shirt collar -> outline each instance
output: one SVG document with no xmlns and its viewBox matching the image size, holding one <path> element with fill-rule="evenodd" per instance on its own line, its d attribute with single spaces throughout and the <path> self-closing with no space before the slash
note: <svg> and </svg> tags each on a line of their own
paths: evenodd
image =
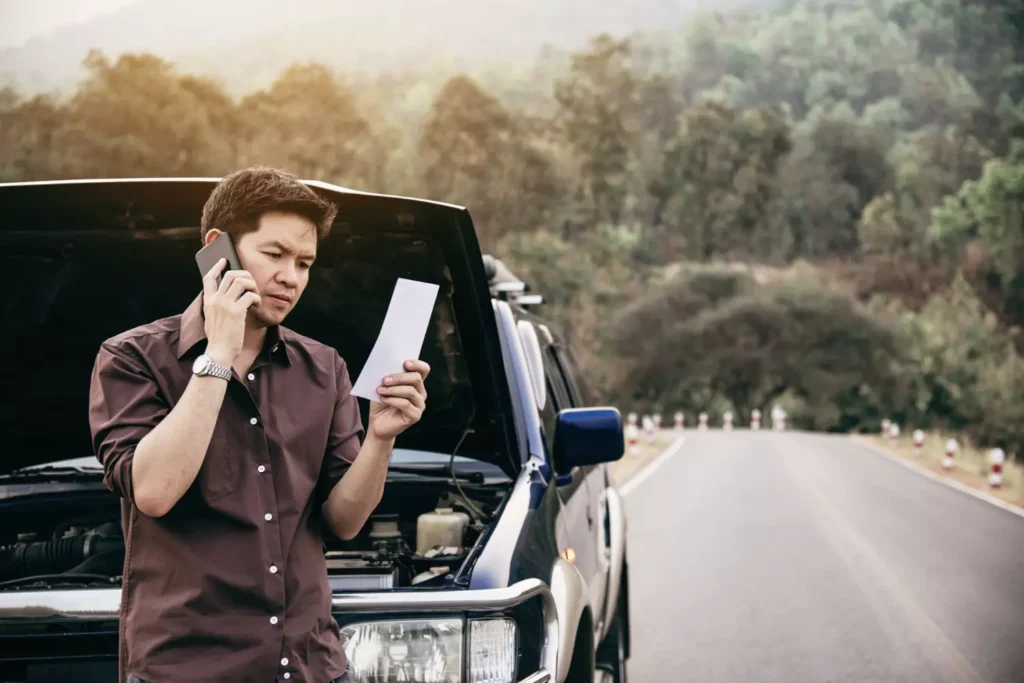
<svg viewBox="0 0 1024 683">
<path fill-rule="evenodd" d="M 206 340 L 205 327 L 205 319 L 203 309 L 203 294 L 201 293 L 193 301 L 181 316 L 177 357 L 181 359 L 198 344 Z M 263 350 L 260 355 L 270 352 L 272 359 L 277 358 L 286 365 L 291 365 L 287 341 L 289 336 L 286 330 L 275 324 L 274 326 L 268 327 Z"/>
</svg>

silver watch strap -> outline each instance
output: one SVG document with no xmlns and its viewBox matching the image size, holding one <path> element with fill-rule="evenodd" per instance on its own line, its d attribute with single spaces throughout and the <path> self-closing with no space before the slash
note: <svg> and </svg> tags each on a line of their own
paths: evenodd
<svg viewBox="0 0 1024 683">
<path fill-rule="evenodd" d="M 207 374 L 226 380 L 230 380 L 232 376 L 232 369 L 218 364 L 211 360 L 208 366 Z"/>
</svg>

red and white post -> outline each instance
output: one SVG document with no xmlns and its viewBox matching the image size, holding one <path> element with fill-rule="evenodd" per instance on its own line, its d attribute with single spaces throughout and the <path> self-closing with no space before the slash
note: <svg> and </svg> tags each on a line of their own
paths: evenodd
<svg viewBox="0 0 1024 683">
<path fill-rule="evenodd" d="M 662 417 L 660 413 L 655 413 L 653 417 L 654 430 L 660 430 L 662 422 Z"/>
<path fill-rule="evenodd" d="M 701 412 L 699 415 L 699 424 L 698 429 L 701 431 L 706 431 L 708 428 L 708 414 L 705 412 Z"/>
<path fill-rule="evenodd" d="M 751 413 L 751 419 L 750 428 L 755 431 L 760 429 L 761 425 L 761 411 L 757 409 L 753 409 Z"/>
<path fill-rule="evenodd" d="M 787 415 L 785 409 L 780 405 L 776 404 L 773 408 L 771 413 L 772 419 L 772 424 L 774 431 L 784 431 L 786 428 L 786 419 Z"/>
<path fill-rule="evenodd" d="M 958 444 L 956 440 L 951 438 L 946 443 L 945 450 L 945 454 L 943 462 L 943 469 L 947 470 L 951 470 L 953 467 L 954 456 L 958 449 Z"/>
<path fill-rule="evenodd" d="M 925 435 L 922 430 L 919 429 L 914 431 L 913 436 L 914 453 L 915 457 L 921 457 Z"/>
<path fill-rule="evenodd" d="M 723 415 L 723 428 L 726 430 L 733 430 L 733 413 L 730 411 L 726 411 Z"/>
<path fill-rule="evenodd" d="M 648 444 L 653 443 L 654 437 L 654 422 L 650 416 L 644 415 L 642 419 L 643 430 Z"/>
<path fill-rule="evenodd" d="M 891 424 L 890 419 L 886 418 L 881 421 L 881 435 L 883 439 L 888 437 Z"/>
<path fill-rule="evenodd" d="M 684 428 L 684 422 L 685 418 L 684 413 L 680 412 L 675 413 L 674 417 L 675 421 L 675 429 L 678 431 L 682 431 Z"/>
<path fill-rule="evenodd" d="M 990 475 L 989 479 L 990 487 L 994 489 L 1001 489 L 1002 481 L 1002 472 L 1005 459 L 1005 452 L 1000 448 L 995 448 L 990 453 Z"/>
<path fill-rule="evenodd" d="M 894 441 L 898 440 L 900 433 L 900 428 L 898 424 L 892 423 L 889 428 L 889 436 L 890 440 Z"/>
<path fill-rule="evenodd" d="M 635 456 L 638 452 L 638 428 L 634 420 L 627 424 L 626 429 L 626 434 L 628 445 L 628 453 Z"/>
</svg>

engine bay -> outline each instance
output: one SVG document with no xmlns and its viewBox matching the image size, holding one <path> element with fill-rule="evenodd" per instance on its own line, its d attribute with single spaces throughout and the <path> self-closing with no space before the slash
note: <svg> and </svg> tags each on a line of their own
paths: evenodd
<svg viewBox="0 0 1024 683">
<path fill-rule="evenodd" d="M 404 587 L 437 587 L 454 581 L 472 549 L 491 521 L 505 494 L 506 487 L 465 487 L 459 492 L 445 482 L 389 481 L 380 504 L 356 537 L 347 541 L 325 534 L 325 555 L 330 585 L 335 592 L 382 590 Z M 119 587 L 124 561 L 125 544 L 120 518 L 108 492 L 96 492 L 69 505 L 67 499 L 61 500 L 59 517 L 53 514 L 53 506 L 40 515 L 5 515 L 0 533 L 0 591 L 94 587 Z M 45 499 L 38 499 L 40 506 L 47 506 Z"/>
</svg>

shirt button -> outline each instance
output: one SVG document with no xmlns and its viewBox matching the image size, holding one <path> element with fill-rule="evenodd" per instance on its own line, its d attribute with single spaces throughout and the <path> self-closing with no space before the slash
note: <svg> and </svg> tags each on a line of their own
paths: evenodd
<svg viewBox="0 0 1024 683">
<path fill-rule="evenodd" d="M 286 672 L 283 674 L 283 678 L 286 679 L 290 679 L 290 673 Z"/>
<path fill-rule="evenodd" d="M 259 473 L 264 473 L 266 469 L 264 465 L 259 465 L 257 469 Z"/>
<path fill-rule="evenodd" d="M 274 518 L 273 517 L 271 513 L 266 513 L 265 515 L 265 519 L 266 521 L 270 521 Z"/>
<path fill-rule="evenodd" d="M 275 565 L 271 565 L 269 568 L 270 573 L 275 574 L 277 573 L 278 569 Z M 285 660 L 284 664 L 288 663 Z"/>
<path fill-rule="evenodd" d="M 253 373 L 249 373 L 247 376 L 249 381 L 255 380 L 255 376 Z"/>
<path fill-rule="evenodd" d="M 288 658 L 286 657 L 281 659 L 281 665 L 283 666 L 287 666 L 289 662 Z"/>
<path fill-rule="evenodd" d="M 278 622 L 278 617 L 274 616 L 271 616 L 269 620 L 271 625 L 276 625 Z"/>
<path fill-rule="evenodd" d="M 250 419 L 250 424 L 252 425 L 256 425 L 258 421 L 257 418 L 254 417 Z"/>
</svg>

